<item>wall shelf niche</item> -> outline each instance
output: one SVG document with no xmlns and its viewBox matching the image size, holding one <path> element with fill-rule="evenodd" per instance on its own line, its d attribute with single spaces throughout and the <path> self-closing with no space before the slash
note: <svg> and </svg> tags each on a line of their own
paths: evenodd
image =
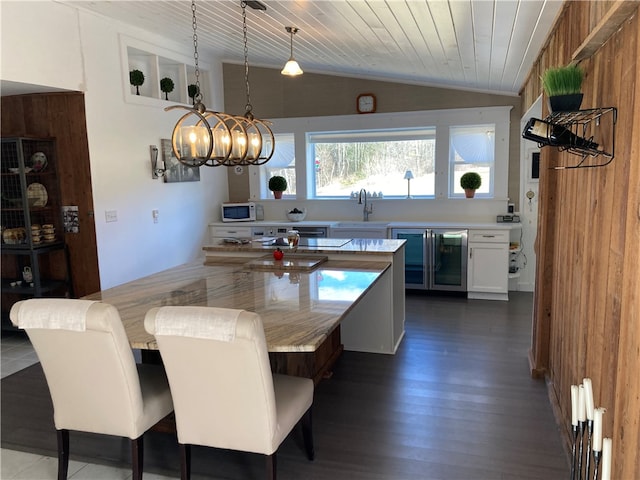
<svg viewBox="0 0 640 480">
<path fill-rule="evenodd" d="M 188 85 L 196 83 L 195 72 L 195 67 L 186 56 L 173 52 L 165 51 L 151 44 L 131 38 L 122 36 L 121 40 L 124 98 L 126 102 L 144 105 L 163 107 L 174 104 L 191 105 L 192 101 L 188 94 Z M 139 88 L 139 96 L 136 92 L 136 87 L 130 84 L 129 72 L 135 69 L 142 71 L 145 77 L 144 83 Z M 200 65 L 199 69 L 201 90 L 204 97 L 208 97 L 207 85 L 209 72 Z M 174 90 L 168 94 L 168 100 L 165 100 L 165 93 L 160 90 L 160 80 L 167 77 L 174 81 Z"/>
</svg>

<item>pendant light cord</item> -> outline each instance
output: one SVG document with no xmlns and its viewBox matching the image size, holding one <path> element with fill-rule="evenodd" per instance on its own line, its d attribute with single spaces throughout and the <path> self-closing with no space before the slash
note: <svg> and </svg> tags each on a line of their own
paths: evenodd
<svg viewBox="0 0 640 480">
<path fill-rule="evenodd" d="M 199 79 L 199 66 L 198 43 L 197 28 L 196 11 L 196 7 L 195 0 L 192 0 L 192 7 L 191 5 L 192 13 L 193 41 L 194 49 L 195 77 L 196 93 L 193 98 L 194 98 L 194 108 L 195 108 L 202 113 L 207 109 L 202 102 L 202 96 Z"/>
<path fill-rule="evenodd" d="M 293 59 L 293 36 L 295 32 L 293 31 L 296 29 L 292 28 L 290 30 L 290 59 Z"/>
<path fill-rule="evenodd" d="M 248 53 L 248 38 L 247 33 L 246 10 L 247 2 L 242 0 L 241 5 L 242 9 L 243 31 L 244 57 L 245 77 L 246 99 L 245 113 L 245 117 L 251 120 L 253 119 L 252 108 L 250 100 L 249 70 Z"/>
</svg>

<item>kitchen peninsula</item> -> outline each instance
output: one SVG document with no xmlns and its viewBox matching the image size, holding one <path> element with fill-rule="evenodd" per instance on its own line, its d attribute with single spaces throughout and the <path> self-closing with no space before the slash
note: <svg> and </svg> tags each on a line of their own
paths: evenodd
<svg viewBox="0 0 640 480">
<path fill-rule="evenodd" d="M 154 338 L 145 331 L 143 323 L 146 312 L 153 307 L 171 305 L 213 306 L 249 310 L 261 315 L 273 370 L 278 373 L 285 373 L 313 378 L 316 383 L 327 373 L 343 349 L 384 353 L 394 353 L 404 333 L 404 284 L 398 285 L 402 295 L 393 299 L 394 266 L 390 260 L 398 255 L 401 273 L 403 268 L 404 241 L 385 240 L 386 245 L 367 246 L 365 242 L 355 250 L 355 244 L 339 253 L 329 247 L 296 253 L 285 251 L 285 259 L 291 260 L 313 254 L 317 264 L 310 268 L 282 267 L 282 263 L 274 262 L 269 266 L 252 267 L 253 260 L 271 252 L 274 248 L 258 246 L 231 247 L 217 246 L 205 247 L 208 258 L 172 268 L 83 298 L 111 303 L 119 310 L 131 347 L 144 352 L 143 358 L 154 358 L 157 347 Z"/>
<path fill-rule="evenodd" d="M 382 262 L 388 264 L 388 269 L 383 273 L 365 299 L 349 308 L 341 324 L 341 334 L 344 349 L 363 352 L 395 354 L 404 334 L 405 310 L 404 252 L 405 240 L 391 239 L 349 239 L 319 238 L 317 239 L 303 239 L 297 248 L 290 250 L 283 238 L 280 245 L 274 245 L 272 241 L 259 240 L 243 244 L 220 243 L 204 246 L 207 262 L 222 262 L 235 258 L 269 259 L 275 249 L 279 247 L 284 251 L 285 259 L 308 255 L 326 256 L 331 263 L 336 265 L 347 264 L 361 268 L 367 268 L 376 263 Z M 332 292 L 337 301 L 344 292 Z"/>
</svg>

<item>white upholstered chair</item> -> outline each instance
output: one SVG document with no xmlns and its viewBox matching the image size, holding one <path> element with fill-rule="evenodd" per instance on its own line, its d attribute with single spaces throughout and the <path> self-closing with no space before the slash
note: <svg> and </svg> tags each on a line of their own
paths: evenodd
<svg viewBox="0 0 640 480">
<path fill-rule="evenodd" d="M 190 479 L 190 445 L 196 445 L 258 453 L 266 456 L 267 478 L 276 479 L 276 451 L 297 423 L 301 422 L 307 456 L 312 461 L 314 457 L 311 416 L 314 388 L 312 379 L 275 374 L 271 372 L 263 325 L 259 314 L 241 310 L 207 307 L 162 307 L 150 310 L 145 317 L 145 329 L 155 336 L 167 374 L 174 401 L 177 431 L 181 455 L 181 476 L 183 480 Z"/>
<path fill-rule="evenodd" d="M 42 365 L 53 403 L 55 424 L 58 441 L 58 480 L 67 478 L 69 455 L 69 430 L 80 431 L 127 437 L 131 439 L 132 469 L 134 480 L 142 479 L 143 451 L 142 434 L 173 410 L 172 400 L 164 369 L 156 365 L 137 365 L 118 312 L 114 306 L 99 302 L 65 299 L 31 299 L 14 303 L 10 313 L 11 322 L 26 331 Z"/>
</svg>

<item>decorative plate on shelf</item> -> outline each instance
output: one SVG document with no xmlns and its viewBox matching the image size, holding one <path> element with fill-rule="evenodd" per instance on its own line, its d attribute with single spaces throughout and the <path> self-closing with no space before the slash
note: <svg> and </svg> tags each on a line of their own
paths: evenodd
<svg viewBox="0 0 640 480">
<path fill-rule="evenodd" d="M 35 207 L 44 207 L 47 203 L 48 199 L 48 195 L 46 189 L 43 184 L 37 183 L 31 183 L 27 188 L 27 196 L 29 205 Z"/>
<path fill-rule="evenodd" d="M 45 169 L 47 165 L 47 159 L 46 155 L 42 152 L 35 152 L 31 157 L 31 166 L 34 172 L 39 172 Z"/>
</svg>

